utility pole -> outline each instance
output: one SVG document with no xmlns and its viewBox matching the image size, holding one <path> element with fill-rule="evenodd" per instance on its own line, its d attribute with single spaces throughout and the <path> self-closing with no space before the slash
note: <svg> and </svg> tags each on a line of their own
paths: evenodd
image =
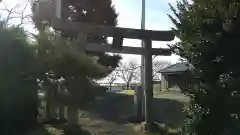
<svg viewBox="0 0 240 135">
<path fill-rule="evenodd" d="M 142 118 L 146 117 L 144 115 L 145 111 L 144 107 L 145 108 L 144 94 L 145 88 L 145 84 L 144 86 L 145 81 L 144 78 L 145 78 L 144 74 L 145 76 L 144 69 L 145 66 L 144 62 L 145 64 L 144 59 L 144 55 L 141 55 L 141 91 L 139 92 L 143 93 L 139 95 L 142 95 L 138 98 L 142 99 L 138 101 L 141 101 L 141 106 L 139 106 L 141 109 L 141 113 L 139 112 L 140 114 L 138 115 L 141 115 L 141 119 Z M 141 9 L 142 7 L 141 20 L 141 29 L 144 30 L 145 30 L 145 11 L 146 1 L 144 0 L 142 0 L 142 5 Z M 141 44 L 142 47 L 144 47 L 144 39 L 142 39 Z"/>
<path fill-rule="evenodd" d="M 144 30 L 145 30 L 145 16 L 146 10 L 145 12 L 146 6 L 146 1 L 144 0 L 142 0 L 142 10 L 141 23 L 141 29 Z"/>
</svg>

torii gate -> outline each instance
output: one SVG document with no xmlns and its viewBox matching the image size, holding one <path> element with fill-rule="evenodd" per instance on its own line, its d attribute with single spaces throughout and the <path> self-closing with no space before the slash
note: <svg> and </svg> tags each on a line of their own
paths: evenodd
<svg viewBox="0 0 240 135">
<path fill-rule="evenodd" d="M 170 56 L 171 54 L 170 49 L 156 48 L 152 48 L 152 40 L 159 41 L 169 41 L 173 40 L 175 36 L 172 31 L 158 31 L 144 30 L 134 29 L 115 27 L 96 25 L 92 25 L 84 23 L 74 22 L 62 19 L 62 0 L 38 0 L 38 3 L 33 6 L 35 6 L 34 11 L 34 17 L 40 21 L 49 21 L 55 30 L 61 30 L 73 32 L 78 32 L 78 37 L 77 41 L 83 51 L 86 50 L 90 51 L 109 52 L 116 53 L 135 54 L 142 55 L 144 59 L 144 84 L 142 84 L 143 91 L 144 95 L 145 116 L 146 130 L 148 130 L 153 120 L 151 116 L 152 112 L 153 87 L 152 76 L 152 55 L 159 55 Z M 113 44 L 106 44 L 88 43 L 87 39 L 87 35 L 92 33 L 109 37 L 113 37 Z M 144 43 L 143 47 L 131 47 L 122 45 L 124 38 L 141 39 Z"/>
</svg>

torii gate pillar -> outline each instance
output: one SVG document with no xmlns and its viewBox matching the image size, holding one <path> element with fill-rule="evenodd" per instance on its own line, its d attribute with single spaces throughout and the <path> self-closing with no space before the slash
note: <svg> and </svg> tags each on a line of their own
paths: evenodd
<svg viewBox="0 0 240 135">
<path fill-rule="evenodd" d="M 143 58 L 143 71 L 144 75 L 143 78 L 143 82 L 144 102 L 144 107 L 143 105 L 144 111 L 145 121 L 144 130 L 147 131 L 151 131 L 150 127 L 153 127 L 151 126 L 153 122 L 152 116 L 154 116 L 151 114 L 153 110 L 152 109 L 153 90 L 152 72 L 152 55 L 151 51 L 152 47 L 152 41 L 149 39 L 143 39 L 143 47 L 146 51 L 142 58 Z"/>
</svg>

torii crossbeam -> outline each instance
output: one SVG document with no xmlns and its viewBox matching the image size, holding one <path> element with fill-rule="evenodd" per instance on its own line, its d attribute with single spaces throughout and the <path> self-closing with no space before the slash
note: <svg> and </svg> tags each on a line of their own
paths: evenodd
<svg viewBox="0 0 240 135">
<path fill-rule="evenodd" d="M 73 22 L 66 20 L 61 19 L 62 11 L 61 9 L 62 5 L 62 0 L 40 0 L 35 6 L 34 15 L 34 20 L 44 21 L 48 21 L 55 30 L 62 30 L 72 32 L 77 32 L 79 36 L 78 37 L 78 43 L 82 50 L 108 52 L 118 53 L 133 54 L 143 55 L 144 61 L 145 61 L 144 66 L 144 91 L 143 89 L 144 94 L 145 112 L 144 111 L 145 117 L 145 122 L 150 125 L 153 121 L 151 116 L 152 110 L 151 106 L 152 106 L 153 91 L 152 70 L 152 55 L 157 55 L 170 56 L 172 52 L 168 49 L 158 48 L 152 48 L 152 40 L 159 41 L 169 41 L 173 40 L 175 36 L 172 31 L 158 31 L 144 30 L 124 28 L 105 26 L 96 25 L 92 25 L 84 23 L 79 23 Z M 101 36 L 113 37 L 113 44 L 106 44 L 88 43 L 87 38 L 88 34 L 103 35 Z M 122 46 L 123 40 L 125 38 L 140 39 L 144 41 L 144 47 L 138 47 Z"/>
</svg>

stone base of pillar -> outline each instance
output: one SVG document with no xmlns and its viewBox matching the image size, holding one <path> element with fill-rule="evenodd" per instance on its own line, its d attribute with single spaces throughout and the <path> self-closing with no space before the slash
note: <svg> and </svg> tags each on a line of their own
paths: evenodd
<svg viewBox="0 0 240 135">
<path fill-rule="evenodd" d="M 144 134 L 152 132 L 153 130 L 152 131 L 153 124 L 152 123 L 150 124 L 151 123 L 142 122 L 141 125 L 141 132 L 146 133 Z"/>
<path fill-rule="evenodd" d="M 169 91 L 169 89 L 167 88 L 163 89 L 160 90 L 163 92 Z"/>
<path fill-rule="evenodd" d="M 139 131 L 145 134 L 154 133 L 166 134 L 167 133 L 167 129 L 166 125 L 160 125 L 159 123 L 155 122 L 151 123 L 151 124 L 144 122 L 142 122 L 140 126 L 141 126 L 140 129 L 142 131 Z"/>
</svg>

